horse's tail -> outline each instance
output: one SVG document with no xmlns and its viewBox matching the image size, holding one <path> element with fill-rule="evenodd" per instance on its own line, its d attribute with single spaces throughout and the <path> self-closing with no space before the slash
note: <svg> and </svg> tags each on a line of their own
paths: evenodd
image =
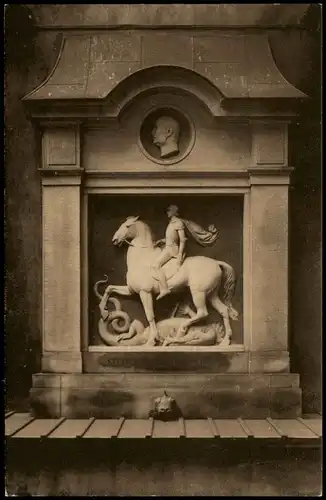
<svg viewBox="0 0 326 500">
<path fill-rule="evenodd" d="M 222 269 L 224 279 L 223 288 L 223 294 L 221 299 L 228 308 L 230 317 L 231 319 L 236 320 L 238 319 L 238 312 L 233 308 L 232 303 L 237 281 L 237 277 L 235 271 L 232 266 L 223 261 L 218 261 L 218 262 Z"/>
</svg>

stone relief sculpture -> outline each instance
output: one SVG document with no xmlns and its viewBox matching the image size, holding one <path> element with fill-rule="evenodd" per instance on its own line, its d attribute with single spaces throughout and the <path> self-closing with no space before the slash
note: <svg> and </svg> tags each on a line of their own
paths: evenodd
<svg viewBox="0 0 326 500">
<path fill-rule="evenodd" d="M 160 148 L 160 155 L 162 159 L 170 157 L 179 154 L 179 148 L 178 144 L 180 131 L 180 127 L 178 122 L 174 118 L 167 116 L 162 116 L 156 121 L 156 125 L 152 131 L 153 143 Z"/>
<path fill-rule="evenodd" d="M 166 232 L 165 239 L 154 242 L 150 227 L 137 216 L 130 216 L 121 225 L 112 238 L 113 245 L 120 246 L 124 243 L 128 244 L 126 285 L 108 285 L 103 295 L 99 295 L 98 288 L 100 284 L 107 283 L 107 279 L 97 282 L 93 288 L 100 301 L 101 318 L 99 324 L 99 333 L 104 342 L 110 345 L 142 345 L 146 346 L 187 344 L 192 345 L 207 345 L 218 344 L 221 339 L 221 331 L 222 325 L 216 324 L 201 326 L 196 324 L 208 316 L 207 300 L 221 316 L 223 321 L 224 337 L 220 345 L 225 346 L 230 344 L 232 333 L 230 319 L 237 320 L 239 315 L 232 305 L 236 282 L 235 270 L 228 263 L 203 256 L 185 257 L 186 234 L 192 236 L 201 246 L 213 245 L 219 236 L 217 230 L 213 225 L 206 230 L 197 224 L 179 217 L 177 206 L 173 205 L 166 210 L 170 220 Z M 191 295 L 196 311 L 185 305 L 177 306 L 171 317 L 156 324 L 154 311 L 153 294 L 163 298 L 164 294 L 189 287 Z M 142 303 L 148 324 L 147 328 L 138 320 L 131 321 L 127 313 L 122 311 L 120 303 L 112 294 L 127 296 L 138 294 Z M 108 300 L 116 308 L 110 313 L 107 308 Z M 174 317 L 178 308 L 183 317 Z M 115 333 L 108 332 L 111 325 Z M 164 242 L 164 249 L 159 248 Z"/>
<path fill-rule="evenodd" d="M 224 333 L 223 326 L 219 323 L 213 323 L 206 325 L 192 325 L 183 337 L 177 339 L 177 332 L 184 322 L 184 315 L 193 318 L 195 313 L 188 304 L 177 305 L 173 311 L 171 317 L 158 322 L 156 325 L 157 329 L 157 336 L 156 343 L 163 346 L 174 345 L 195 345 L 199 346 L 218 345 L 222 347 L 229 345 L 228 341 L 223 340 Z M 99 322 L 99 334 L 104 343 L 110 346 L 137 346 L 146 345 L 151 335 L 151 330 L 150 326 L 145 327 L 141 321 L 136 319 L 132 321 L 127 313 L 122 311 L 120 301 L 114 297 L 109 297 L 108 301 L 114 305 L 115 309 L 111 312 L 105 312 Z M 102 301 L 102 297 L 98 291 L 98 286 L 102 283 L 106 283 L 107 279 L 96 283 L 94 290 L 98 298 Z M 114 333 L 111 333 L 108 328 L 111 324 Z M 180 313 L 183 317 L 175 317 L 176 313 Z"/>
</svg>

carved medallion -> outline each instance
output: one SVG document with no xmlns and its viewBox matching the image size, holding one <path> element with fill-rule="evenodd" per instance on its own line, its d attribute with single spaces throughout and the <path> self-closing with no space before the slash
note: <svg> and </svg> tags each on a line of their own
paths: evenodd
<svg viewBox="0 0 326 500">
<path fill-rule="evenodd" d="M 157 163 L 169 165 L 179 162 L 185 158 L 191 151 L 193 147 L 195 139 L 195 129 L 193 124 L 189 117 L 176 108 L 161 107 L 151 111 L 144 119 L 141 126 L 140 131 L 139 143 L 142 151 L 148 158 Z"/>
</svg>

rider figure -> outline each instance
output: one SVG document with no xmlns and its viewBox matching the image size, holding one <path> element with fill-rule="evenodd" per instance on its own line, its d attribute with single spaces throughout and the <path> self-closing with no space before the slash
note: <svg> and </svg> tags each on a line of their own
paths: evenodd
<svg viewBox="0 0 326 500">
<path fill-rule="evenodd" d="M 178 217 L 179 213 L 179 208 L 175 205 L 170 205 L 167 209 L 167 215 L 170 220 L 165 233 L 165 239 L 157 241 L 156 245 L 165 242 L 165 247 L 159 255 L 153 266 L 153 269 L 159 281 L 160 288 L 160 292 L 156 300 L 158 300 L 172 292 L 168 288 L 166 276 L 164 272 L 162 266 L 173 258 L 177 259 L 178 266 L 180 267 L 184 258 L 184 252 L 186 240 L 184 221 Z"/>
</svg>

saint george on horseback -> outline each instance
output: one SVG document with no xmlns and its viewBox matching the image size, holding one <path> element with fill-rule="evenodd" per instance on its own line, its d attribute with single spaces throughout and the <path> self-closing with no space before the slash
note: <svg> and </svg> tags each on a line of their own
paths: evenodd
<svg viewBox="0 0 326 500">
<path fill-rule="evenodd" d="M 167 209 L 167 215 L 170 220 L 166 229 L 165 238 L 157 241 L 156 246 L 165 243 L 165 246 L 154 263 L 153 267 L 153 271 L 159 282 L 160 288 L 160 292 L 156 300 L 158 300 L 172 292 L 168 286 L 166 276 L 162 266 L 172 259 L 176 259 L 177 268 L 180 267 L 185 257 L 186 231 L 202 246 L 212 245 L 218 239 L 218 231 L 214 226 L 210 226 L 208 230 L 203 229 L 202 227 L 195 223 L 179 217 L 179 208 L 175 205 L 170 205 Z"/>
<path fill-rule="evenodd" d="M 208 231 L 193 222 L 179 217 L 177 206 L 169 206 L 168 213 L 170 222 L 166 231 L 165 246 L 162 251 L 158 246 L 160 242 L 154 243 L 150 227 L 137 216 L 128 217 L 117 230 L 112 239 L 114 245 L 120 246 L 124 243 L 128 243 L 126 285 L 108 285 L 99 305 L 103 319 L 105 319 L 105 310 L 108 299 L 112 293 L 127 296 L 138 294 L 141 300 L 150 330 L 146 345 L 151 346 L 155 345 L 158 335 L 153 303 L 153 294 L 162 297 L 167 293 L 188 287 L 196 310 L 192 316 L 182 322 L 175 338 L 177 343 L 186 333 L 189 327 L 208 316 L 206 299 L 211 305 L 222 317 L 225 331 L 225 344 L 229 345 L 232 332 L 229 319 L 237 319 L 238 314 L 233 307 L 232 303 L 236 282 L 235 270 L 228 263 L 203 256 L 185 257 L 184 252 L 187 231 L 200 245 L 205 246 L 213 244 L 219 236 L 215 226 L 210 226 Z M 155 277 L 155 272 L 160 275 Z"/>
</svg>

